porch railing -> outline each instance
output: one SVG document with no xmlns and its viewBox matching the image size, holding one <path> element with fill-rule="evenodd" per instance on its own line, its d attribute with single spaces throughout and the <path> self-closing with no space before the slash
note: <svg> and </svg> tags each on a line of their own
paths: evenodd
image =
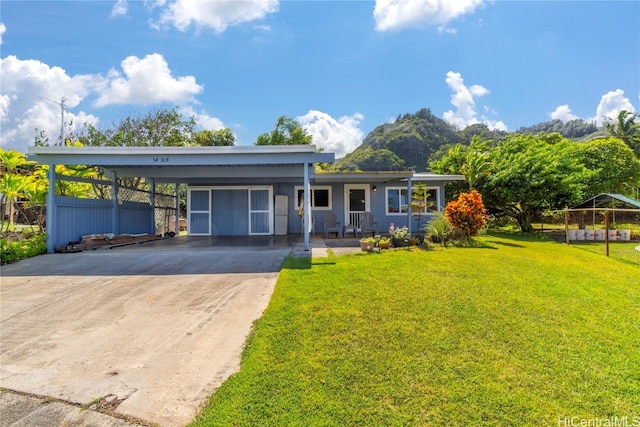
<svg viewBox="0 0 640 427">
<path fill-rule="evenodd" d="M 349 211 L 348 214 L 348 220 L 347 225 L 359 226 L 359 218 L 361 211 Z"/>
</svg>

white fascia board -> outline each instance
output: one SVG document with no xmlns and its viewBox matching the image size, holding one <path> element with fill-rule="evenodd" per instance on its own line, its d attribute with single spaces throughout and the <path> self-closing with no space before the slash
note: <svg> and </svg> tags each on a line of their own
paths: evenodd
<svg viewBox="0 0 640 427">
<path fill-rule="evenodd" d="M 314 153 L 318 150 L 315 145 L 281 145 L 279 146 L 220 146 L 204 147 L 200 146 L 194 147 L 168 147 L 164 146 L 144 147 L 95 147 L 91 146 L 85 147 L 38 146 L 29 147 L 29 154 L 37 155 L 44 154 L 52 155 L 57 154 L 70 154 L 70 155 L 82 153 L 88 154 L 111 155 L 149 154 L 153 155 L 168 154 L 181 154 L 200 155 L 221 154 L 219 155 L 244 153 L 245 154 L 266 154 L 289 153 Z"/>
<path fill-rule="evenodd" d="M 131 147 L 123 148 L 101 147 L 31 147 L 30 152 L 30 158 L 44 164 L 83 164 L 95 166 L 113 167 L 122 166 L 223 166 L 246 165 L 297 165 L 307 163 L 333 163 L 335 159 L 334 153 L 317 153 L 314 146 L 265 146 L 237 147 Z"/>
<path fill-rule="evenodd" d="M 462 175 L 448 175 L 444 174 L 424 173 L 417 173 L 412 176 L 412 181 L 417 182 L 442 181 L 461 181 L 467 179 Z"/>
</svg>

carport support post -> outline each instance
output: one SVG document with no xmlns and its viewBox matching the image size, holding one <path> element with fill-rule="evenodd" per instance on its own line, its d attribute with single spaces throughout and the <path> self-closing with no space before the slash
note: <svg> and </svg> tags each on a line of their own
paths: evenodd
<svg viewBox="0 0 640 427">
<path fill-rule="evenodd" d="M 112 233 L 116 235 L 119 234 L 119 216 L 118 193 L 119 191 L 117 177 L 115 171 L 108 173 L 105 170 L 105 175 L 109 176 L 112 180 L 111 187 L 112 213 L 112 217 L 111 219 L 112 225 Z"/>
<path fill-rule="evenodd" d="M 176 236 L 179 236 L 180 232 L 180 208 L 179 189 L 179 185 L 180 185 L 177 181 L 175 184 L 175 230 Z"/>
<path fill-rule="evenodd" d="M 55 236 L 57 232 L 56 227 L 56 179 L 55 164 L 49 164 L 48 177 L 49 184 L 46 202 L 46 237 L 47 253 L 54 253 L 55 247 Z"/>
<path fill-rule="evenodd" d="M 412 177 L 410 176 L 407 181 L 408 182 L 407 189 L 407 199 L 408 197 L 407 204 L 407 208 L 408 206 L 407 213 L 408 233 L 411 234 L 412 232 L 412 213 L 411 209 L 412 193 Z"/>
<path fill-rule="evenodd" d="M 305 162 L 303 165 L 304 169 L 304 201 L 303 199 L 304 207 L 304 250 L 309 252 L 310 243 L 311 221 L 311 198 L 309 178 L 309 164 Z"/>
<path fill-rule="evenodd" d="M 156 234 L 155 219 L 155 196 L 156 192 L 155 179 L 151 178 L 153 179 L 150 179 L 150 188 L 151 186 L 150 195 L 150 205 L 151 209 L 150 220 L 150 224 L 151 234 Z"/>
</svg>

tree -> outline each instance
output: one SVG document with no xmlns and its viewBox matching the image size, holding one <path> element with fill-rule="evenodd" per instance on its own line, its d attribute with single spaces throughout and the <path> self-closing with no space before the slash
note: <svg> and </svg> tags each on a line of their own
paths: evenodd
<svg viewBox="0 0 640 427">
<path fill-rule="evenodd" d="M 24 197 L 25 188 L 29 185 L 30 181 L 28 177 L 24 175 L 23 169 L 30 165 L 36 164 L 35 162 L 27 160 L 27 156 L 23 153 L 13 150 L 4 150 L 0 147 L 0 170 L 2 170 L 2 176 L 0 179 L 0 192 L 4 197 L 9 207 L 8 218 L 9 216 L 9 227 L 14 226 L 15 209 L 17 206 L 18 211 L 21 211 L 20 206 L 16 204 L 17 200 Z"/>
<path fill-rule="evenodd" d="M 461 144 L 444 146 L 433 155 L 429 163 L 429 167 L 432 172 L 440 174 L 457 175 L 462 174 L 461 170 L 466 160 L 467 154 L 469 147 Z M 464 181 L 450 181 L 445 184 L 445 192 L 448 198 L 457 198 L 462 192 L 467 191 L 469 187 L 469 183 Z"/>
<path fill-rule="evenodd" d="M 214 130 L 206 130 L 198 132 L 195 132 L 193 140 L 194 144 L 200 146 L 234 146 L 236 141 L 236 136 L 231 129 L 227 128 Z"/>
<path fill-rule="evenodd" d="M 621 110 L 618 115 L 615 123 L 610 122 L 606 123 L 606 129 L 611 135 L 622 140 L 626 144 L 635 152 L 638 157 L 640 157 L 640 125 L 634 121 L 638 116 L 638 114 L 630 112 L 626 110 Z"/>
<path fill-rule="evenodd" d="M 587 190 L 586 197 L 590 197 L 602 193 L 618 193 L 634 195 L 634 189 L 640 185 L 640 160 L 631 149 L 621 139 L 613 138 L 601 138 L 592 140 L 586 143 L 576 145 L 581 155 L 581 161 L 590 172 L 586 185 Z"/>
<path fill-rule="evenodd" d="M 491 172 L 491 163 L 489 160 L 489 155 L 486 150 L 488 141 L 482 142 L 477 134 L 472 137 L 470 146 L 466 153 L 465 159 L 459 171 L 464 175 L 469 186 L 469 190 L 475 189 L 482 179 L 488 176 Z"/>
<path fill-rule="evenodd" d="M 115 146 L 119 147 L 132 146 L 191 146 L 194 133 L 195 121 L 193 117 L 186 119 L 175 108 L 170 110 L 164 109 L 154 110 L 141 117 L 128 117 L 104 129 L 99 129 L 91 124 L 87 124 L 82 128 L 69 132 L 65 140 L 65 145 L 80 143 L 85 146 Z M 36 130 L 36 145 L 46 145 L 49 139 L 45 132 Z"/>
<path fill-rule="evenodd" d="M 280 116 L 277 120 L 274 130 L 270 133 L 264 133 L 258 136 L 255 145 L 310 145 L 312 141 L 312 136 L 308 134 L 306 130 L 302 128 L 299 122 L 295 119 L 284 116 Z"/>
<path fill-rule="evenodd" d="M 490 159 L 493 165 L 493 171 L 481 189 L 489 213 L 499 216 L 508 216 L 515 219 L 523 232 L 532 231 L 532 221 L 536 214 L 547 209 L 560 209 L 578 202 L 582 199 L 589 176 L 589 172 L 582 163 L 576 144 L 560 137 L 556 138 L 552 135 L 511 134 L 490 151 Z"/>
<path fill-rule="evenodd" d="M 430 202 L 428 201 L 429 195 L 429 191 L 427 187 L 424 183 L 418 183 L 412 188 L 411 201 L 410 205 L 411 207 L 411 211 L 413 214 L 417 214 L 417 226 L 418 230 L 422 230 L 422 223 L 421 225 L 422 216 L 427 208 Z"/>
</svg>

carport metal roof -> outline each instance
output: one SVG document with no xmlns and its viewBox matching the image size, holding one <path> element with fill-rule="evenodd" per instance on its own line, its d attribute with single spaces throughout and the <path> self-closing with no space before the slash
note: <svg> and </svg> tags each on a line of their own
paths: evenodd
<svg viewBox="0 0 640 427">
<path fill-rule="evenodd" d="M 625 208 L 636 208 L 640 209 L 640 201 L 638 201 L 629 197 L 619 194 L 601 193 L 589 199 L 574 207 L 573 209 L 596 208 L 609 203 Z"/>
<path fill-rule="evenodd" d="M 141 177 L 152 178 L 159 182 L 199 183 L 203 178 L 229 178 L 233 177 L 256 178 L 260 177 L 301 179 L 303 174 L 302 165 L 310 166 L 314 163 L 333 163 L 335 159 L 334 153 L 318 153 L 314 145 L 292 146 L 243 146 L 221 147 L 31 147 L 29 151 L 30 158 L 45 164 L 60 164 L 64 165 L 79 164 L 103 167 L 119 177 Z M 308 172 L 313 175 L 313 167 Z"/>
</svg>

